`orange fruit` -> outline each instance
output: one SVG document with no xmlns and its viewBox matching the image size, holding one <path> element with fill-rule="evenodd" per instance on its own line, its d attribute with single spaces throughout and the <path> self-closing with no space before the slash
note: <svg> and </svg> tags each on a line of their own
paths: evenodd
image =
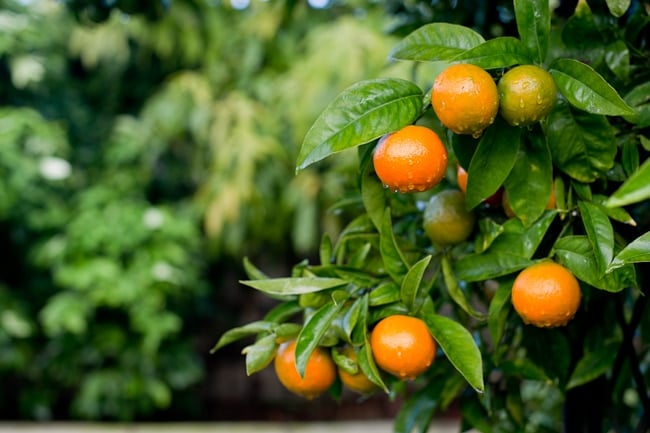
<svg viewBox="0 0 650 433">
<path fill-rule="evenodd" d="M 502 206 L 505 214 L 510 218 L 512 218 L 516 216 L 511 206 L 508 198 L 507 191 L 504 190 L 501 198 L 502 202 Z M 554 185 L 552 185 L 551 190 L 545 209 L 548 210 L 555 209 L 556 205 L 555 193 L 554 189 Z"/>
<path fill-rule="evenodd" d="M 373 162 L 376 174 L 385 186 L 392 190 L 404 193 L 428 190 L 439 183 L 444 176 L 446 170 L 448 157 L 446 148 L 436 133 L 430 129 L 422 126 L 409 125 L 393 133 L 385 135 L 378 143 L 373 155 Z"/>
<path fill-rule="evenodd" d="M 457 244 L 466 240 L 472 232 L 476 219 L 474 212 L 467 210 L 465 204 L 465 197 L 462 191 L 448 189 L 450 190 L 443 190 L 431 196 L 425 208 L 423 215 L 423 229 L 433 244 L 442 247 L 453 245 Z"/>
<path fill-rule="evenodd" d="M 511 299 L 514 308 L 524 322 L 539 327 L 554 327 L 566 325 L 574 316 L 579 307 L 581 299 L 581 291 L 578 281 L 571 272 L 560 264 L 550 261 L 545 261 L 531 266 L 520 272 L 513 283 Z"/>
<path fill-rule="evenodd" d="M 300 376 L 297 370 L 295 356 L 296 340 L 291 340 L 280 345 L 277 351 L 274 364 L 276 374 L 281 383 L 290 391 L 305 398 L 310 399 L 316 398 L 329 389 L 336 379 L 336 367 L 329 353 L 321 347 L 317 347 L 312 353 L 307 363 L 305 371 L 304 378 Z"/>
<path fill-rule="evenodd" d="M 457 164 L 457 184 L 459 188 L 463 193 L 467 193 L 468 174 L 466 170 L 461 166 Z M 502 201 L 503 188 L 499 188 L 494 194 L 484 200 L 484 203 L 492 207 L 499 205 Z"/>
<path fill-rule="evenodd" d="M 469 64 L 455 64 L 442 71 L 436 78 L 433 84 L 431 95 L 433 109 L 443 125 L 457 134 L 468 134 L 478 138 L 486 127 L 493 123 L 498 112 L 499 106 L 499 98 L 496 84 L 489 73 L 477 66 Z"/>
<path fill-rule="evenodd" d="M 557 88 L 551 75 L 540 67 L 532 65 L 521 65 L 511 69 L 502 76 L 497 86 L 500 100 L 500 114 L 508 123 L 514 126 L 527 126 L 539 121 L 547 116 L 554 106 L 557 96 Z"/>
<path fill-rule="evenodd" d="M 404 315 L 393 315 L 380 320 L 371 332 L 370 343 L 373 356 L 376 363 L 381 369 L 403 380 L 412 380 L 427 370 L 435 359 L 436 351 L 436 344 L 426 325 L 421 319 Z"/>
<path fill-rule="evenodd" d="M 369 394 L 379 389 L 377 385 L 370 380 L 361 370 L 360 366 L 356 363 L 357 368 L 356 373 L 349 373 L 339 366 L 338 371 L 339 376 L 343 384 L 353 391 L 362 394 Z M 357 361 L 357 356 L 353 347 L 347 346 L 342 353 L 354 362 Z"/>
</svg>

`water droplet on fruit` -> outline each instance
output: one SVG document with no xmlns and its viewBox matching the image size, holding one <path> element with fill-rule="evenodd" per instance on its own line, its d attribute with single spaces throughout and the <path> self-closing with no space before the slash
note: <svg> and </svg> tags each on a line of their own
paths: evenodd
<svg viewBox="0 0 650 433">
<path fill-rule="evenodd" d="M 519 105 L 520 108 L 524 108 L 525 106 L 525 104 L 523 98 L 520 98 Z"/>
<path fill-rule="evenodd" d="M 475 139 L 481 138 L 479 137 L 482 135 L 482 131 L 477 131 L 473 133 L 472 132 L 472 137 Z"/>
<path fill-rule="evenodd" d="M 383 187 L 386 189 L 390 188 L 389 187 L 389 185 L 387 184 L 383 184 Z"/>
<path fill-rule="evenodd" d="M 543 98 L 542 96 L 538 94 L 536 100 L 536 101 L 538 105 L 542 105 L 544 102 Z"/>
</svg>

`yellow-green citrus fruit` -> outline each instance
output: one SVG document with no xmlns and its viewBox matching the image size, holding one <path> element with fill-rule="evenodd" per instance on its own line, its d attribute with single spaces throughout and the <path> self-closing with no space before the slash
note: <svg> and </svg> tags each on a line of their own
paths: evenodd
<svg viewBox="0 0 650 433">
<path fill-rule="evenodd" d="M 465 202 L 465 196 L 461 191 L 449 189 L 450 190 L 443 190 L 433 195 L 429 200 L 424 211 L 423 218 L 423 229 L 433 244 L 442 247 L 454 245 L 466 240 L 472 232 L 476 218 L 474 212 L 466 209 Z"/>
<path fill-rule="evenodd" d="M 500 114 L 508 123 L 514 126 L 527 126 L 537 122 L 546 117 L 550 112 L 555 104 L 557 96 L 557 88 L 551 75 L 540 67 L 532 65 L 521 65 L 511 69 L 502 76 L 497 86 L 500 100 Z"/>
</svg>

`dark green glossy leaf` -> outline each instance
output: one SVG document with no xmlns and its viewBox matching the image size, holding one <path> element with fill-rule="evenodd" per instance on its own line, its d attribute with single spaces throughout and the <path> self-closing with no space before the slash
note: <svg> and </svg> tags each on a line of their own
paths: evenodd
<svg viewBox="0 0 650 433">
<path fill-rule="evenodd" d="M 586 236 L 575 235 L 562 237 L 555 243 L 554 252 L 558 262 L 568 268 L 578 279 L 599 289 L 611 292 L 618 292 L 627 287 L 636 286 L 635 279 L 634 269 L 627 265 L 601 277 L 596 262 L 591 244 Z"/>
<path fill-rule="evenodd" d="M 626 43 L 622 40 L 618 40 L 606 46 L 605 49 L 605 61 L 610 70 L 616 75 L 619 80 L 626 81 L 629 79 L 630 71 L 630 53 Z"/>
<path fill-rule="evenodd" d="M 361 346 L 357 355 L 359 366 L 364 374 L 374 383 L 388 393 L 388 388 L 383 380 L 380 372 L 375 363 L 372 353 L 370 344 L 366 336 L 364 344 Z"/>
<path fill-rule="evenodd" d="M 509 174 L 515 162 L 519 148 L 520 140 L 520 128 L 508 126 L 504 121 L 498 120 L 486 130 L 470 163 L 468 171 L 468 181 L 466 199 L 466 206 L 470 209 L 474 208 L 484 200 L 494 194 L 503 183 Z"/>
<path fill-rule="evenodd" d="M 551 21 L 550 14 L 549 0 L 515 0 L 514 3 L 515 16 L 517 24 L 517 28 L 522 42 L 530 56 L 536 63 L 540 64 L 544 63 L 548 51 L 550 27 Z"/>
<path fill-rule="evenodd" d="M 319 344 L 322 338 L 328 330 L 332 322 L 345 304 L 345 302 L 332 302 L 323 306 L 314 313 L 305 323 L 297 339 L 295 352 L 296 360 L 296 368 L 301 377 L 303 378 L 307 363 L 313 351 Z"/>
<path fill-rule="evenodd" d="M 386 207 L 380 232 L 380 251 L 386 271 L 396 283 L 400 285 L 409 268 L 407 263 L 395 240 L 392 224 L 390 209 Z"/>
<path fill-rule="evenodd" d="M 634 114 L 634 110 L 624 101 L 613 87 L 599 74 L 592 67 L 574 59 L 557 59 L 551 65 L 549 71 L 563 96 L 575 107 L 593 114 L 616 116 L 630 115 Z"/>
<path fill-rule="evenodd" d="M 454 62 L 470 63 L 485 69 L 493 69 L 506 68 L 513 65 L 532 63 L 525 47 L 518 39 L 512 37 L 498 37 L 489 40 L 473 48 L 466 51 L 454 58 Z"/>
<path fill-rule="evenodd" d="M 576 180 L 587 183 L 592 182 L 613 167 L 617 150 L 617 146 L 613 128 L 604 116 L 595 115 L 574 111 L 563 101 L 559 101 L 549 115 L 546 132 L 547 140 L 555 166 Z"/>
<path fill-rule="evenodd" d="M 399 287 L 396 283 L 391 281 L 391 282 L 380 285 L 375 288 L 370 292 L 369 297 L 369 302 L 371 306 L 377 306 L 389 304 L 400 300 L 400 291 Z"/>
<path fill-rule="evenodd" d="M 607 5 L 609 9 L 610 13 L 616 17 L 620 17 L 625 14 L 625 13 L 629 8 L 632 0 L 607 0 Z"/>
<path fill-rule="evenodd" d="M 348 342 L 352 342 L 352 334 L 362 316 L 362 310 L 365 304 L 367 309 L 367 299 L 363 299 L 366 297 L 362 297 L 358 298 L 343 311 L 343 316 L 341 322 L 342 329 L 344 333 L 348 338 Z"/>
<path fill-rule="evenodd" d="M 543 137 L 532 137 L 525 149 L 520 150 L 512 170 L 505 182 L 505 189 L 511 207 L 513 211 L 525 226 L 529 226 L 541 216 L 545 209 L 550 196 L 553 183 L 553 169 L 551 156 L 546 141 Z"/>
<path fill-rule="evenodd" d="M 261 280 L 243 280 L 239 282 L 267 294 L 284 295 L 297 295 L 316 292 L 348 284 L 346 280 L 335 278 L 305 277 L 299 278 L 277 278 Z"/>
<path fill-rule="evenodd" d="M 581 201 L 579 205 L 580 212 L 587 236 L 592 246 L 599 275 L 603 275 L 613 258 L 614 242 L 614 231 L 607 215 L 596 205 L 587 202 Z"/>
<path fill-rule="evenodd" d="M 499 364 L 499 368 L 506 376 L 538 381 L 551 382 L 546 372 L 534 363 L 527 359 L 518 358 L 511 360 L 505 360 Z"/>
<path fill-rule="evenodd" d="M 526 350 L 528 359 L 539 368 L 543 370 L 546 376 L 553 380 L 557 380 L 563 385 L 568 378 L 571 361 L 571 348 L 568 337 L 561 329 L 555 328 L 540 328 L 530 325 L 523 328 L 522 343 Z"/>
<path fill-rule="evenodd" d="M 478 139 L 474 138 L 470 135 L 459 135 L 448 131 L 449 137 L 448 139 L 452 146 L 454 155 L 455 155 L 460 166 L 466 169 L 470 166 L 471 160 L 478 147 L 479 141 Z"/>
<path fill-rule="evenodd" d="M 621 163 L 627 177 L 631 176 L 638 169 L 640 165 L 639 147 L 637 141 L 632 137 L 627 138 L 621 144 Z"/>
<path fill-rule="evenodd" d="M 420 114 L 422 107 L 422 90 L 410 81 L 392 78 L 381 78 L 359 82 L 346 89 L 331 102 L 320 115 L 307 133 L 300 149 L 296 169 L 300 170 L 335 153 L 369 142 L 412 123 Z"/>
<path fill-rule="evenodd" d="M 464 292 L 462 291 L 454 274 L 451 262 L 449 255 L 445 254 L 442 258 L 442 269 L 444 282 L 448 293 L 454 302 L 464 311 L 471 316 L 479 320 L 486 320 L 486 315 L 473 308 L 467 299 Z"/>
<path fill-rule="evenodd" d="M 623 266 L 635 263 L 646 262 L 650 262 L 650 232 L 646 232 L 646 233 L 638 237 L 626 246 L 615 256 L 607 270 L 608 273 Z"/>
<path fill-rule="evenodd" d="M 504 227 L 493 220 L 489 218 L 483 218 L 478 221 L 479 231 L 479 235 L 475 237 L 474 247 L 475 253 L 481 253 L 488 249 L 492 244 L 504 231 Z"/>
<path fill-rule="evenodd" d="M 255 343 L 244 348 L 241 353 L 245 355 L 246 372 L 249 376 L 266 368 L 274 358 L 277 350 L 276 335 L 268 335 L 256 341 Z"/>
<path fill-rule="evenodd" d="M 417 301 L 421 296 L 422 280 L 425 272 L 433 256 L 427 255 L 412 266 L 408 271 L 402 282 L 400 290 L 400 297 L 402 302 L 406 305 L 410 312 L 415 312 L 418 308 Z"/>
<path fill-rule="evenodd" d="M 271 331 L 278 324 L 268 321 L 255 321 L 243 326 L 231 329 L 224 333 L 210 352 L 213 353 L 226 345 L 233 343 L 234 341 L 262 333 Z"/>
<path fill-rule="evenodd" d="M 606 215 L 613 220 L 616 221 L 633 226 L 637 225 L 636 221 L 632 217 L 623 207 L 606 207 L 605 204 L 609 197 L 599 194 L 593 194 L 593 203 L 597 204 Z"/>
<path fill-rule="evenodd" d="M 502 252 L 508 254 L 518 255 L 525 258 L 530 259 L 534 254 L 556 216 L 558 211 L 552 210 L 547 210 L 531 226 L 526 228 L 520 220 L 516 219 L 510 219 L 503 224 L 504 231 L 493 243 L 489 250 L 490 253 Z"/>
<path fill-rule="evenodd" d="M 450 60 L 462 53 L 466 50 L 474 47 L 484 42 L 484 38 L 478 33 L 467 27 L 455 24 L 440 22 L 423 25 L 408 35 L 394 47 L 389 56 L 394 59 L 404 60 L 425 61 L 431 61 Z"/>
<path fill-rule="evenodd" d="M 639 168 L 639 169 L 630 176 L 610 197 L 606 202 L 605 205 L 609 207 L 614 207 L 623 206 L 649 199 L 650 197 L 650 159 L 647 159 Z"/>
<path fill-rule="evenodd" d="M 508 282 L 509 283 L 503 282 L 499 283 L 499 286 L 489 305 L 488 318 L 488 329 L 492 340 L 495 346 L 498 346 L 502 338 L 504 332 L 508 314 L 510 310 L 510 297 L 512 281 Z"/>
<path fill-rule="evenodd" d="M 449 360 L 467 381 L 476 391 L 481 392 L 484 390 L 483 372 L 483 366 L 481 354 L 474 340 L 468 330 L 460 324 L 449 318 L 434 313 L 430 299 L 423 308 L 423 313 L 421 319 L 425 321 L 435 339 L 443 350 Z"/>
<path fill-rule="evenodd" d="M 363 203 L 367 213 L 377 230 L 380 230 L 384 214 L 385 209 L 387 205 L 386 194 L 386 190 L 378 179 L 374 176 L 368 175 L 361 176 L 361 190 Z"/>
<path fill-rule="evenodd" d="M 454 263 L 454 267 L 457 277 L 461 280 L 469 282 L 486 280 L 510 274 L 530 265 L 533 262 L 528 258 L 499 251 L 494 253 L 488 252 L 481 254 L 473 254 L 465 256 Z"/>
<path fill-rule="evenodd" d="M 279 323 L 285 322 L 303 310 L 302 309 L 297 301 L 290 301 L 288 302 L 284 302 L 274 307 L 265 315 L 264 320 Z"/>
<path fill-rule="evenodd" d="M 608 341 L 603 344 L 597 350 L 589 351 L 579 360 L 571 376 L 567 385 L 567 389 L 571 389 L 589 382 L 606 373 L 611 368 L 618 353 L 620 345 L 620 341 Z"/>
</svg>

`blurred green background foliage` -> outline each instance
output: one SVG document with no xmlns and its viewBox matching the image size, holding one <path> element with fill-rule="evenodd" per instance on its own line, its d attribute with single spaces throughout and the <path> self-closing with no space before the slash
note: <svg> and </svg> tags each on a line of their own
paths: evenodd
<svg viewBox="0 0 650 433">
<path fill-rule="evenodd" d="M 247 289 L 237 286 L 244 255 L 280 275 L 300 257 L 313 255 L 324 230 L 335 236 L 345 222 L 346 207 L 330 208 L 355 190 L 356 156 L 344 153 L 295 175 L 295 162 L 302 139 L 318 113 L 343 89 L 360 78 L 412 76 L 408 65 L 387 63 L 387 55 L 397 38 L 433 19 L 472 26 L 487 36 L 513 33 L 511 1 L 334 1 L 324 4 L 285 0 L 224 2 L 217 0 L 108 1 L 0 0 L 0 244 L 4 251 L 0 269 L 0 418 L 130 420 L 170 417 L 199 420 L 215 416 L 202 399 L 201 383 L 219 360 L 207 355 L 216 335 L 238 323 L 250 308 Z"/>
</svg>

